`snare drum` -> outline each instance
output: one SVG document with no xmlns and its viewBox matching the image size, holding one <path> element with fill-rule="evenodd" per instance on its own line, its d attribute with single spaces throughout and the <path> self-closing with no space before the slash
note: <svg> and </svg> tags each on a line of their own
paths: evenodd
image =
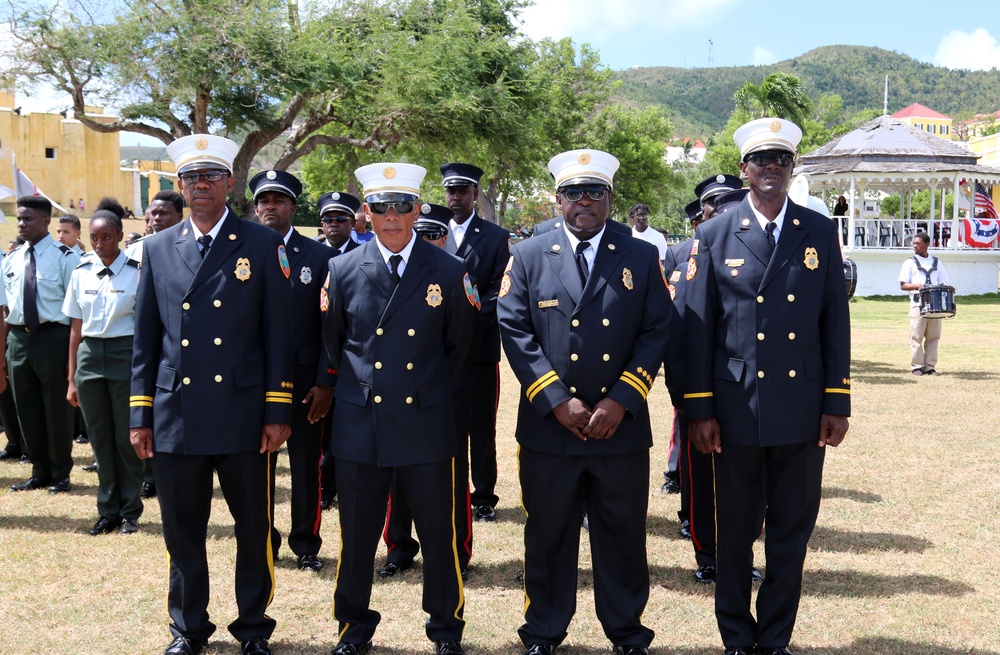
<svg viewBox="0 0 1000 655">
<path fill-rule="evenodd" d="M 919 303 L 921 316 L 925 318 L 941 318 L 952 317 L 956 315 L 955 294 L 955 288 L 947 285 L 926 286 L 919 290 Z"/>
<path fill-rule="evenodd" d="M 856 290 L 858 278 L 858 270 L 857 265 L 853 260 L 845 259 L 843 263 L 847 295 L 848 299 L 852 298 Z"/>
</svg>

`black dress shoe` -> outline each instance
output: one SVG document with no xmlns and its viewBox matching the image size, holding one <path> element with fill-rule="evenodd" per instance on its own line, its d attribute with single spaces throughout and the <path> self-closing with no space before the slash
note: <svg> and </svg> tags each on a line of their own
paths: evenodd
<svg viewBox="0 0 1000 655">
<path fill-rule="evenodd" d="M 759 655 L 795 655 L 785 647 L 779 647 L 777 648 L 758 648 L 757 653 Z"/>
<path fill-rule="evenodd" d="M 680 524 L 679 533 L 683 538 L 688 539 L 692 536 L 690 529 L 690 520 L 686 519 Z"/>
<path fill-rule="evenodd" d="M 20 453 L 15 453 L 5 449 L 0 451 L 0 461 L 10 459 L 19 459 L 21 455 Z"/>
<path fill-rule="evenodd" d="M 48 488 L 48 493 L 53 494 L 65 493 L 71 490 L 71 484 L 68 477 L 63 479 L 55 480 Z"/>
<path fill-rule="evenodd" d="M 26 454 L 22 454 L 19 460 L 18 460 L 20 464 L 31 464 L 30 459 L 28 455 Z"/>
<path fill-rule="evenodd" d="M 397 574 L 405 571 L 412 567 L 412 562 L 406 563 L 398 563 L 391 562 L 378 569 L 378 576 L 382 578 L 389 578 L 394 576 Z"/>
<path fill-rule="evenodd" d="M 141 485 L 140 492 L 140 498 L 147 499 L 156 498 L 157 492 L 155 484 L 147 482 L 145 482 Z"/>
<path fill-rule="evenodd" d="M 475 521 L 480 521 L 491 522 L 495 520 L 495 511 L 493 507 L 484 503 L 483 505 L 473 506 L 473 517 Z"/>
<path fill-rule="evenodd" d="M 314 554 L 305 554 L 297 558 L 297 565 L 300 570 L 319 571 L 323 568 L 323 562 Z"/>
<path fill-rule="evenodd" d="M 754 583 L 760 583 L 764 581 L 764 576 L 761 571 L 754 567 L 751 574 L 753 584 Z"/>
<path fill-rule="evenodd" d="M 321 499 L 320 508 L 324 511 L 331 509 L 336 503 L 336 495 L 328 496 L 324 494 Z"/>
<path fill-rule="evenodd" d="M 83 466 L 82 470 L 86 472 L 94 472 L 98 471 L 99 467 L 96 460 L 90 464 Z"/>
<path fill-rule="evenodd" d="M 614 655 L 648 655 L 648 648 L 644 646 L 634 645 L 622 645 L 618 646 L 615 646 L 613 650 Z"/>
<path fill-rule="evenodd" d="M 524 655 L 553 655 L 556 649 L 556 645 L 546 644 L 531 644 L 526 649 Z"/>
<path fill-rule="evenodd" d="M 440 641 L 435 643 L 435 648 L 437 655 L 465 655 L 465 652 L 459 641 Z"/>
<path fill-rule="evenodd" d="M 138 531 L 138 520 L 134 518 L 123 518 L 121 522 L 120 533 L 123 534 L 133 534 Z"/>
<path fill-rule="evenodd" d="M 163 655 L 199 655 L 202 651 L 204 647 L 204 643 L 196 639 L 179 636 L 174 639 L 168 646 Z"/>
<path fill-rule="evenodd" d="M 371 641 L 364 644 L 357 644 L 342 642 L 337 645 L 332 652 L 331 655 L 364 655 L 370 652 L 372 647 Z"/>
<path fill-rule="evenodd" d="M 696 581 L 701 584 L 710 584 L 716 581 L 716 567 L 712 565 L 703 565 L 705 566 L 700 566 L 694 575 Z"/>
<path fill-rule="evenodd" d="M 254 637 L 249 639 L 241 641 L 241 655 L 271 655 L 272 653 L 266 638 L 258 637 Z"/>
<path fill-rule="evenodd" d="M 102 516 L 97 520 L 92 528 L 87 533 L 92 536 L 97 536 L 112 532 L 120 525 L 118 520 L 112 520 Z"/>
<path fill-rule="evenodd" d="M 35 477 L 31 477 L 24 482 L 11 485 L 10 490 L 14 492 L 27 491 L 41 489 L 49 486 L 50 482 L 51 481 Z"/>
<path fill-rule="evenodd" d="M 89 443 L 89 439 L 88 435 L 80 433 L 76 435 L 75 439 L 76 443 L 81 444 L 85 444 Z"/>
<path fill-rule="evenodd" d="M 756 655 L 757 653 L 756 648 L 751 647 L 736 646 L 738 647 L 729 647 L 725 649 L 723 655 Z"/>
<path fill-rule="evenodd" d="M 679 474 L 673 473 L 665 473 L 664 474 L 665 481 L 661 488 L 661 493 L 672 494 L 680 493 L 680 487 Z"/>
</svg>

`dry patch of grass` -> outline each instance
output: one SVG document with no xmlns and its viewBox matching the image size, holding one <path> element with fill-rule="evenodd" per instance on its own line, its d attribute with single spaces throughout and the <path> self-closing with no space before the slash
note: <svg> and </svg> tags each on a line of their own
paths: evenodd
<svg viewBox="0 0 1000 655">
<path fill-rule="evenodd" d="M 1000 446 L 996 398 L 1000 385 L 1000 349 L 996 348 L 995 326 L 1000 324 L 1000 300 L 959 306 L 959 315 L 945 323 L 938 378 L 915 378 L 908 373 L 907 308 L 901 299 L 852 302 L 854 342 L 854 418 L 846 443 L 828 454 L 822 508 L 806 565 L 805 586 L 793 646 L 800 655 L 1000 655 L 1000 560 Z M 28 476 L 28 467 L 3 462 L 0 471 L 0 644 L 28 653 L 160 653 L 169 640 L 165 608 L 166 564 L 156 503 L 148 504 L 138 535 L 91 538 L 85 532 L 95 520 L 95 475 L 74 469 L 72 493 L 56 497 L 37 492 L 12 494 L 5 487 Z M 513 435 L 518 389 L 509 368 L 502 364 L 503 386 L 499 421 L 500 503 L 495 524 L 476 524 L 474 556 L 466 589 L 466 645 L 471 653 L 520 654 L 516 631 L 522 620 L 523 593 L 516 577 L 521 568 L 523 515 L 520 509 Z M 708 655 L 722 652 L 713 613 L 712 589 L 694 584 L 692 547 L 677 536 L 678 497 L 659 495 L 671 417 L 667 392 L 660 384 L 650 398 L 657 438 L 652 454 L 648 548 L 653 584 L 644 620 L 657 632 L 653 653 Z M 286 549 L 277 567 L 277 591 L 270 613 L 279 623 L 272 642 L 277 654 L 299 655 L 327 654 L 337 639 L 331 609 L 338 536 L 336 511 L 324 513 L 324 569 L 318 576 L 297 571 Z M 375 581 L 373 604 L 384 616 L 375 640 L 378 654 L 429 653 L 420 606 L 420 567 L 387 582 Z M 217 494 L 208 544 L 213 586 L 210 613 L 220 627 L 207 652 L 231 655 L 240 650 L 224 629 L 234 617 L 232 520 Z M 609 646 L 594 615 L 588 540 L 581 539 L 579 608 L 562 653 L 588 655 L 608 652 Z M 287 460 L 279 460 L 277 523 L 285 534 L 289 524 Z M 78 466 L 89 462 L 89 446 L 74 446 Z"/>
</svg>

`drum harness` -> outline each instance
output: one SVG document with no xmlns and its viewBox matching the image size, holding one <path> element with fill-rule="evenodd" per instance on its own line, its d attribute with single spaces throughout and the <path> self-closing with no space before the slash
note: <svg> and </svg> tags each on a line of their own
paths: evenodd
<svg viewBox="0 0 1000 655">
<path fill-rule="evenodd" d="M 937 270 L 938 264 L 938 259 L 935 255 L 931 257 L 932 265 L 929 270 L 922 267 L 919 258 L 914 254 L 912 258 L 917 269 L 924 274 L 926 279 L 925 284 L 927 286 L 931 286 L 932 284 L 931 278 L 933 273 Z M 911 297 L 914 302 L 919 302 L 919 293 L 917 294 L 913 294 Z"/>
</svg>

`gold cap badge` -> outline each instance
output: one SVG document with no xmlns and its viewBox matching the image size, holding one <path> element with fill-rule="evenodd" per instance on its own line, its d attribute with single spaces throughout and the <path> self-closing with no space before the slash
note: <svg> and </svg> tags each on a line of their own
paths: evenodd
<svg viewBox="0 0 1000 655">
<path fill-rule="evenodd" d="M 769 127 L 771 131 L 776 133 L 781 131 L 782 126 L 781 121 L 775 120 L 770 123 Z"/>
<path fill-rule="evenodd" d="M 583 165 L 587 164 L 591 161 L 591 157 L 589 153 L 583 152 L 578 157 L 578 162 Z"/>
<path fill-rule="evenodd" d="M 386 179 L 393 179 L 396 175 L 396 169 L 392 167 L 387 167 L 383 170 L 383 174 Z"/>
<path fill-rule="evenodd" d="M 196 149 L 201 150 L 206 150 L 208 147 L 208 143 L 207 139 L 203 138 L 198 138 L 195 142 Z"/>
</svg>

